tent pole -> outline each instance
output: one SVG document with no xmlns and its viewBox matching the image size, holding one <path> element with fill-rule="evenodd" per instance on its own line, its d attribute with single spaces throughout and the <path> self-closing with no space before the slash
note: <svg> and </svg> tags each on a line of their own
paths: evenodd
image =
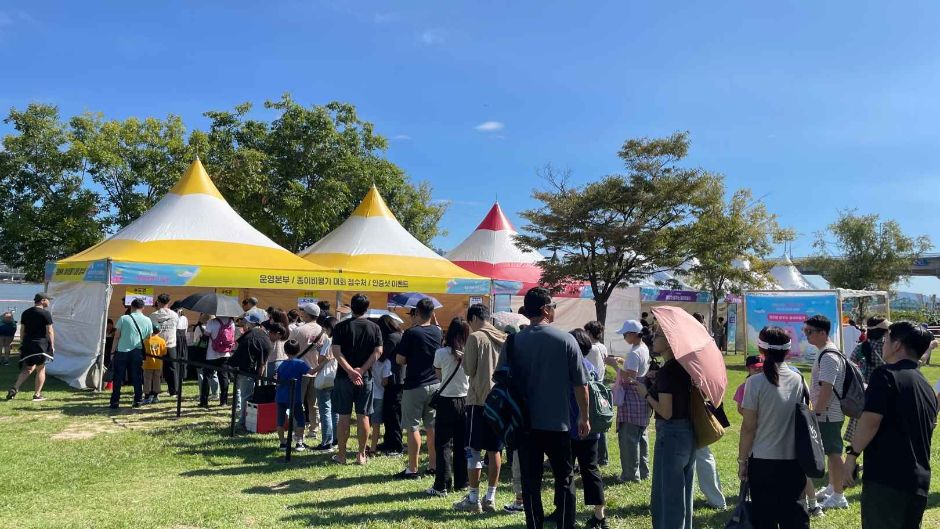
<svg viewBox="0 0 940 529">
<path fill-rule="evenodd" d="M 96 390 L 100 393 L 103 389 L 104 383 L 104 359 L 108 351 L 106 351 L 107 335 L 107 328 L 108 312 L 110 304 L 112 287 L 110 279 L 111 275 L 111 259 L 107 259 L 106 264 L 106 290 L 103 319 L 103 327 L 101 347 L 101 353 L 97 359 L 98 363 L 100 376 L 97 381 L 97 386 Z"/>
</svg>

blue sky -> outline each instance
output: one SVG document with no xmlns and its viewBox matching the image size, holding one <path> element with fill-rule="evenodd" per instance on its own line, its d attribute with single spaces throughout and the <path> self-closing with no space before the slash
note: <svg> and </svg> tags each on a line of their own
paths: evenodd
<svg viewBox="0 0 940 529">
<path fill-rule="evenodd" d="M 940 229 L 933 214 L 940 190 L 940 97 L 940 40 L 935 38 L 940 5 L 934 2 L 592 2 L 274 2 L 159 2 L 144 8 L 137 2 L 4 1 L 0 2 L 0 108 L 22 107 L 33 100 L 57 104 L 66 116 L 91 109 L 115 117 L 179 114 L 190 128 L 204 126 L 203 111 L 227 109 L 243 101 L 263 102 L 287 91 L 304 104 L 349 101 L 392 142 L 387 155 L 416 179 L 433 183 L 435 199 L 451 201 L 437 246 L 450 249 L 472 231 L 497 195 L 512 220 L 520 225 L 516 212 L 531 206 L 530 191 L 541 184 L 535 170 L 548 163 L 571 170 L 577 182 L 622 170 L 615 153 L 626 138 L 690 131 L 694 145 L 687 163 L 725 174 L 729 188 L 751 187 L 782 220 L 801 234 L 792 253 L 809 254 L 812 236 L 848 207 L 897 219 L 909 233 L 928 233 L 940 247 Z"/>
</svg>

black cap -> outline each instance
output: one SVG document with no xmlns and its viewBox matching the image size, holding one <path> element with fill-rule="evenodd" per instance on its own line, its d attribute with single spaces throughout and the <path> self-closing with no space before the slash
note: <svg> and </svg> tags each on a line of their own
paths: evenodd
<svg viewBox="0 0 940 529">
<path fill-rule="evenodd" d="M 44 292 L 39 292 L 41 293 L 37 293 L 34 297 L 34 303 L 38 303 L 44 300 L 49 300 L 51 301 L 52 299 L 48 294 Z"/>
</svg>

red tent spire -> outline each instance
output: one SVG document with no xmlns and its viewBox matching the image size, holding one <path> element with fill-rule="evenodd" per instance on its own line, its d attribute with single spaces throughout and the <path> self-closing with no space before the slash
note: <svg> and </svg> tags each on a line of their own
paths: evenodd
<svg viewBox="0 0 940 529">
<path fill-rule="evenodd" d="M 477 228 L 479 230 L 504 231 L 504 230 L 515 231 L 510 222 L 504 214 L 498 202 L 496 201 L 486 216 Z"/>
</svg>

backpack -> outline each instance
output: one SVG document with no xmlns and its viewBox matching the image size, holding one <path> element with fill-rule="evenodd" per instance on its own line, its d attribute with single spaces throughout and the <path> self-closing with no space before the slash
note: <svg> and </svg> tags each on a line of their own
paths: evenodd
<svg viewBox="0 0 940 529">
<path fill-rule="evenodd" d="M 590 397 L 589 406 L 589 421 L 591 429 L 591 433 L 604 433 L 608 431 L 614 420 L 615 412 L 613 405 L 612 392 L 602 381 L 592 379 L 588 384 Z"/>
<path fill-rule="evenodd" d="M 512 361 L 515 335 L 509 335 L 505 344 L 506 348 L 506 363 L 495 371 L 493 375 L 494 384 L 484 403 L 483 412 L 485 421 L 501 441 L 508 446 L 516 446 L 516 436 L 526 427 L 527 417 L 523 393 L 519 388 L 519 378 L 514 378 L 510 366 Z"/>
<path fill-rule="evenodd" d="M 215 352 L 224 354 L 233 350 L 235 344 L 234 329 L 234 323 L 230 320 L 228 324 L 221 326 L 216 336 L 212 338 L 211 342 L 212 348 Z"/>
<path fill-rule="evenodd" d="M 828 353 L 836 355 L 841 358 L 845 366 L 845 375 L 841 390 L 841 394 L 834 386 L 833 391 L 835 395 L 839 400 L 841 411 L 846 417 L 856 418 L 860 417 L 864 409 L 865 397 L 864 379 L 860 370 L 855 364 L 851 362 L 837 349 L 827 348 L 820 353 L 817 359 L 817 365 L 821 364 L 821 360 L 824 355 Z"/>
</svg>

